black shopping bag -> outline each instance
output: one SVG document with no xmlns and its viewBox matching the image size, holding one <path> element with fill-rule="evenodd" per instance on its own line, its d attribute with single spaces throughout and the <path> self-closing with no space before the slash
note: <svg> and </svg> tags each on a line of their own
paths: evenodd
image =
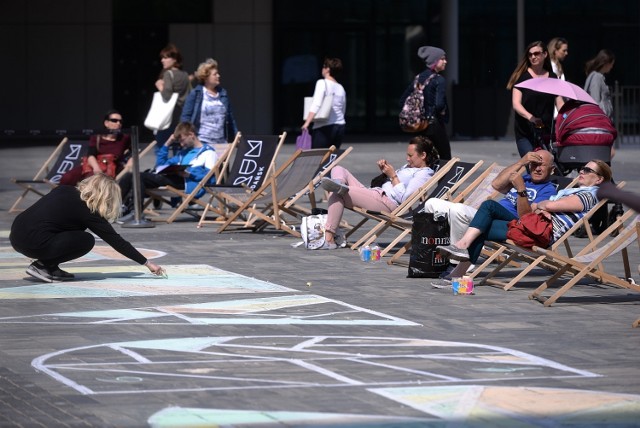
<svg viewBox="0 0 640 428">
<path fill-rule="evenodd" d="M 449 245 L 450 241 L 450 227 L 446 214 L 439 213 L 435 219 L 433 213 L 413 212 L 412 239 L 412 246 L 410 257 L 408 272 L 408 277 L 413 278 L 419 277 L 426 278 L 436 278 L 447 269 L 448 259 L 436 250 L 436 246 L 443 245 Z"/>
</svg>

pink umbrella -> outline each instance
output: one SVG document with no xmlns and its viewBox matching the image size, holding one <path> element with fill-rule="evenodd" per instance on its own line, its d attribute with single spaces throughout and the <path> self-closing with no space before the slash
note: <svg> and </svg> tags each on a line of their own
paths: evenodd
<svg viewBox="0 0 640 428">
<path fill-rule="evenodd" d="M 529 89 L 534 91 L 546 93 L 593 104 L 598 104 L 588 93 L 578 86 L 569 82 L 555 78 L 531 78 L 514 86 L 520 88 Z"/>
</svg>

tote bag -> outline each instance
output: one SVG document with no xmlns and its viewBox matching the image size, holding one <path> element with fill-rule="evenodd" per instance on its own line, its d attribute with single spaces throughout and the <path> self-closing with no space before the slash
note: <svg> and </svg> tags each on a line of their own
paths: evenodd
<svg viewBox="0 0 640 428">
<path fill-rule="evenodd" d="M 167 129 L 171 125 L 173 112 L 178 98 L 178 93 L 173 93 L 169 101 L 165 102 L 164 101 L 160 92 L 155 92 L 153 98 L 151 106 L 144 123 L 145 127 L 154 131 L 159 131 Z"/>
<path fill-rule="evenodd" d="M 325 84 L 326 88 L 324 97 L 320 108 L 314 117 L 314 121 L 325 121 L 329 119 L 330 114 L 333 104 L 333 94 L 328 94 L 328 86 L 325 79 Z M 305 121 L 308 116 L 310 108 L 312 103 L 313 97 L 304 97 L 303 121 L 304 119 Z"/>
<path fill-rule="evenodd" d="M 450 241 L 449 233 L 450 229 L 448 219 L 446 215 L 436 217 L 433 213 L 414 212 L 411 239 L 411 249 L 408 273 L 407 277 L 412 278 L 437 278 L 441 273 L 445 271 L 448 265 L 448 259 L 444 257 L 435 249 L 439 245 L 449 245 Z"/>
</svg>

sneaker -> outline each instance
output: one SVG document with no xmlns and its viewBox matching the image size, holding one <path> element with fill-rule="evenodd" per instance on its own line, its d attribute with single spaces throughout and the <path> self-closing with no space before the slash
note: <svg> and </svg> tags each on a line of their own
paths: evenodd
<svg viewBox="0 0 640 428">
<path fill-rule="evenodd" d="M 331 243 L 327 241 L 326 240 L 322 246 L 317 248 L 317 250 L 333 250 L 338 248 L 337 244 L 334 242 Z"/>
<path fill-rule="evenodd" d="M 53 275 L 51 273 L 40 261 L 35 261 L 27 268 L 26 273 L 31 276 L 42 281 L 50 283 L 54 281 Z"/>
<path fill-rule="evenodd" d="M 75 275 L 66 271 L 63 270 L 58 267 L 54 268 L 56 269 L 50 269 L 50 272 L 54 280 L 61 281 L 69 280 L 75 278 Z"/>
<path fill-rule="evenodd" d="M 439 289 L 447 289 L 452 288 L 452 282 L 451 280 L 443 279 L 439 279 L 439 280 L 431 282 L 432 287 Z"/>
<path fill-rule="evenodd" d="M 469 260 L 469 254 L 467 250 L 458 248 L 453 245 L 447 245 L 445 246 L 437 246 L 436 248 L 438 251 L 448 253 L 450 257 L 455 259 L 464 261 Z"/>
<path fill-rule="evenodd" d="M 349 187 L 335 180 L 326 177 L 321 180 L 321 187 L 327 191 L 335 193 L 339 195 L 343 195 L 349 192 Z"/>
</svg>

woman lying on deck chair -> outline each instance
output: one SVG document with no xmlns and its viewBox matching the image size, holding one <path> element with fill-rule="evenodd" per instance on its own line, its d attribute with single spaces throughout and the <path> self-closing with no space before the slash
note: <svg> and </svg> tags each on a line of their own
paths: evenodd
<svg viewBox="0 0 640 428">
<path fill-rule="evenodd" d="M 328 202 L 328 213 L 325 231 L 325 244 L 317 249 L 336 249 L 335 236 L 345 208 L 359 207 L 367 210 L 391 212 L 410 196 L 433 176 L 434 171 L 430 166 L 439 160 L 439 155 L 432 142 L 429 138 L 422 136 L 416 136 L 409 141 L 406 156 L 407 164 L 397 170 L 384 159 L 379 160 L 377 164 L 384 182 L 377 187 L 367 187 L 361 183 L 347 170 L 339 165 L 331 169 L 331 179 L 325 177 L 321 182 L 322 187 L 331 193 Z"/>
<path fill-rule="evenodd" d="M 546 217 L 550 219 L 552 224 L 552 235 L 550 245 L 563 235 L 581 218 L 598 203 L 596 192 L 601 184 L 611 181 L 612 173 L 610 168 L 603 160 L 592 160 L 579 170 L 578 188 L 563 189 L 548 200 L 530 204 L 524 196 L 518 198 L 518 209 L 521 217 L 528 212 L 542 213 Z M 501 214 L 501 206 L 494 201 L 489 200 L 482 203 L 464 235 L 455 245 L 440 246 L 436 248 L 441 252 L 448 253 L 450 257 L 459 260 L 469 260 L 474 264 L 480 256 L 485 240 L 503 242 L 507 240 L 508 222 Z M 523 188 L 522 177 L 516 174 L 512 182 L 516 189 Z"/>
</svg>

